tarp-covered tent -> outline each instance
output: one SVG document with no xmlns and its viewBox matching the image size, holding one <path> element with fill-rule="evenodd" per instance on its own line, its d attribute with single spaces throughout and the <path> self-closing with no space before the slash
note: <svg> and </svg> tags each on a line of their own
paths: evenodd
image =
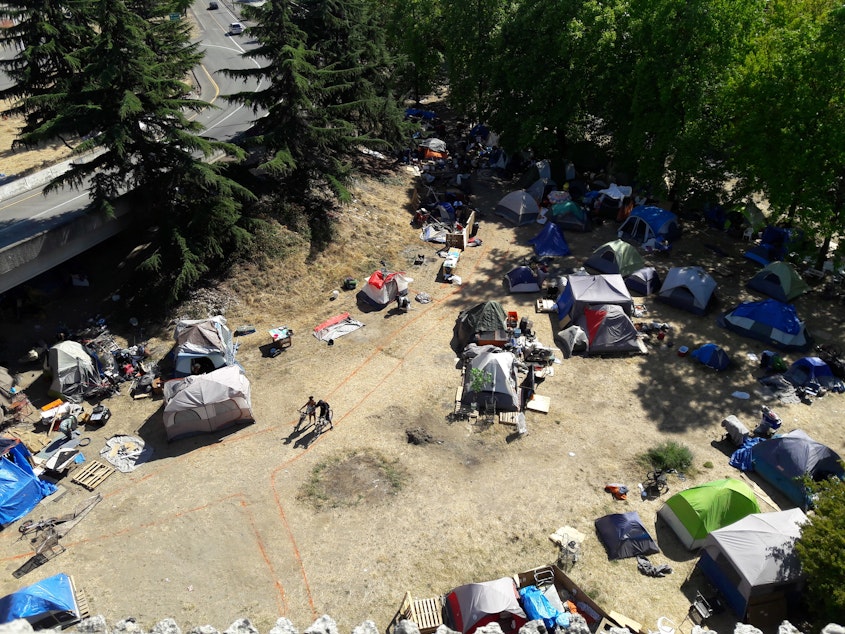
<svg viewBox="0 0 845 634">
<path fill-rule="evenodd" d="M 803 430 L 795 430 L 758 443 L 751 448 L 753 470 L 780 491 L 794 503 L 805 510 L 812 505 L 802 478 L 807 475 L 816 482 L 830 477 L 845 478 L 840 456 L 831 448 L 812 439 Z"/>
<path fill-rule="evenodd" d="M 50 388 L 50 393 L 63 396 L 75 402 L 81 402 L 87 387 L 98 384 L 100 378 L 93 359 L 86 349 L 79 343 L 74 341 L 62 341 L 50 348 L 48 352 L 47 362 L 49 371 L 52 375 L 52 382 Z"/>
<path fill-rule="evenodd" d="M 413 282 L 412 278 L 408 277 L 402 272 L 385 273 L 383 270 L 376 270 L 368 279 L 358 296 L 367 303 L 379 308 L 383 308 L 392 302 L 396 300 L 396 297 L 406 293 L 408 288 L 409 283 Z"/>
<path fill-rule="evenodd" d="M 72 579 L 63 572 L 19 590 L 0 599 L 0 623 L 9 623 L 18 619 L 26 619 L 35 630 L 68 626 L 80 620 L 79 608 Z"/>
<path fill-rule="evenodd" d="M 539 281 L 533 270 L 527 266 L 518 266 L 507 273 L 505 279 L 508 284 L 509 292 L 514 293 L 529 293 L 538 292 L 540 289 Z"/>
<path fill-rule="evenodd" d="M 520 604 L 518 592 L 513 578 L 505 577 L 497 580 L 463 585 L 456 588 L 447 594 L 444 601 L 447 625 L 453 630 L 465 634 L 470 634 L 482 626 L 495 622 L 499 623 L 503 614 L 510 615 L 513 621 L 513 628 L 508 628 L 508 632 L 516 632 L 528 620 Z"/>
<path fill-rule="evenodd" d="M 713 343 L 708 343 L 703 345 L 691 353 L 691 357 L 695 359 L 706 366 L 718 371 L 724 370 L 730 365 L 731 361 L 726 352 L 720 347 Z"/>
<path fill-rule="evenodd" d="M 254 421 L 251 405 L 250 383 L 239 366 L 226 366 L 208 373 L 169 381 L 164 384 L 164 395 L 165 403 L 163 421 L 168 440 L 204 433 L 211 433 L 242 421 Z"/>
<path fill-rule="evenodd" d="M 567 325 L 568 321 L 577 319 L 583 312 L 584 307 L 590 304 L 616 304 L 622 307 L 626 314 L 633 315 L 633 301 L 621 275 L 570 275 L 557 283 L 562 289 L 556 303 L 558 317 L 562 325 Z"/>
<path fill-rule="evenodd" d="M 458 317 L 456 324 L 456 338 L 461 349 L 471 342 L 476 334 L 483 332 L 489 332 L 506 329 L 507 319 L 506 314 L 501 304 L 495 301 L 487 301 L 461 312 Z"/>
<path fill-rule="evenodd" d="M 560 203 L 556 203 L 552 205 L 547 216 L 550 220 L 556 224 L 563 230 L 582 232 L 589 232 L 593 226 L 589 212 L 576 202 L 570 200 Z"/>
<path fill-rule="evenodd" d="M 793 305 L 783 303 L 773 299 L 756 302 L 744 302 L 719 317 L 716 324 L 743 336 L 754 338 L 783 350 L 805 350 L 810 347 L 811 341 L 804 324 L 799 318 Z"/>
<path fill-rule="evenodd" d="M 729 478 L 709 482 L 678 492 L 668 499 L 658 512 L 658 516 L 666 522 L 686 548 L 692 550 L 702 546 L 706 537 L 713 531 L 733 523 L 753 513 L 759 513 L 760 509 L 753 490 L 741 480 Z"/>
<path fill-rule="evenodd" d="M 627 353 L 645 353 L 644 345 L 640 342 L 636 328 L 630 318 L 619 305 L 610 304 L 584 306 L 583 314 L 577 319 L 577 324 L 587 335 L 589 354 Z"/>
<path fill-rule="evenodd" d="M 629 217 L 619 226 L 618 237 L 629 240 L 641 245 L 649 244 L 654 247 L 658 242 L 668 243 L 680 237 L 681 231 L 677 216 L 671 212 L 655 206 L 645 206 L 641 205 L 634 207 Z"/>
<path fill-rule="evenodd" d="M 782 260 L 789 251 L 790 244 L 797 236 L 797 232 L 792 229 L 768 226 L 763 231 L 759 244 L 745 252 L 744 257 L 764 267 L 775 261 Z"/>
<path fill-rule="evenodd" d="M 546 223 L 538 234 L 534 237 L 528 240 L 528 243 L 533 245 L 535 253 L 539 257 L 561 257 L 569 255 L 571 251 L 566 241 L 560 228 L 555 223 Z"/>
<path fill-rule="evenodd" d="M 784 378 L 794 385 L 799 387 L 815 383 L 821 386 L 828 386 L 836 381 L 832 371 L 828 364 L 818 357 L 804 357 L 795 361 L 784 374 Z"/>
<path fill-rule="evenodd" d="M 708 580 L 712 583 L 736 615 L 750 624 L 775 628 L 785 617 L 788 596 L 800 589 L 803 578 L 795 546 L 801 534 L 801 528 L 808 518 L 799 508 L 784 511 L 752 514 L 730 525 L 715 530 L 705 539 L 697 566 Z"/>
<path fill-rule="evenodd" d="M 624 279 L 626 287 L 628 288 L 632 295 L 640 296 L 644 297 L 652 294 L 658 292 L 661 282 L 658 274 L 655 268 L 651 267 L 643 267 L 633 272 Z"/>
<path fill-rule="evenodd" d="M 798 274 L 792 265 L 786 262 L 778 261 L 769 264 L 762 269 L 747 283 L 747 287 L 784 303 L 789 302 L 809 290 L 809 286 Z"/>
<path fill-rule="evenodd" d="M 608 554 L 608 558 L 612 560 L 659 553 L 659 548 L 645 528 L 638 513 L 633 511 L 625 513 L 607 515 L 595 520 L 595 529 Z"/>
<path fill-rule="evenodd" d="M 519 190 L 510 193 L 503 197 L 498 203 L 495 209 L 495 213 L 503 217 L 514 224 L 518 226 L 535 222 L 539 214 L 539 206 L 532 196 L 524 190 Z"/>
<path fill-rule="evenodd" d="M 698 315 L 706 314 L 714 295 L 717 285 L 713 277 L 699 267 L 693 266 L 674 267 L 669 270 L 658 294 L 657 300 Z"/>
<path fill-rule="evenodd" d="M 447 152 L 447 146 L 445 142 L 439 138 L 431 137 L 432 138 L 422 139 L 417 142 L 418 147 L 427 148 L 435 152 L 442 153 Z"/>
<path fill-rule="evenodd" d="M 219 315 L 208 319 L 200 320 L 183 320 L 178 322 L 174 331 L 175 346 L 174 359 L 174 376 L 178 378 L 187 376 L 192 373 L 192 366 L 198 363 L 202 372 L 207 372 L 226 366 L 232 366 L 235 362 L 235 347 L 232 333 L 226 324 L 226 319 Z"/>
<path fill-rule="evenodd" d="M 617 274 L 625 276 L 630 274 L 644 266 L 644 260 L 635 247 L 627 242 L 618 239 L 604 244 L 597 248 L 585 262 L 585 266 L 605 274 Z"/>
<path fill-rule="evenodd" d="M 483 409 L 489 406 L 494 406 L 496 411 L 518 411 L 520 405 L 516 359 L 513 353 L 501 349 L 495 346 L 490 345 L 478 347 L 476 356 L 471 359 L 464 375 L 464 388 L 462 398 L 462 405 L 468 407 L 477 400 L 479 409 Z M 477 394 L 472 391 L 473 368 L 488 374 L 488 380 L 481 391 Z"/>
<path fill-rule="evenodd" d="M 57 490 L 54 484 L 41 480 L 35 476 L 29 460 L 30 453 L 21 441 L 15 438 L 0 438 L 0 526 L 5 526 L 28 514 L 45 497 L 53 493 Z"/>
</svg>

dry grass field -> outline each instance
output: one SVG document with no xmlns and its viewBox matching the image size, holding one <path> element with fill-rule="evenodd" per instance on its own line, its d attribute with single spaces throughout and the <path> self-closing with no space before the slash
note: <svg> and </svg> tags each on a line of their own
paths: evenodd
<svg viewBox="0 0 845 634">
<path fill-rule="evenodd" d="M 718 277 L 720 306 L 707 317 L 696 317 L 645 299 L 651 320 L 671 323 L 673 348 L 652 345 L 649 356 L 565 359 L 537 390 L 552 399 L 549 414 L 527 413 L 528 435 L 514 440 L 510 426 L 448 422 L 460 376 L 450 341 L 458 312 L 490 298 L 533 319 L 540 341 L 552 346 L 557 321 L 533 312 L 534 296 L 507 295 L 502 275 L 532 252 L 526 241 L 539 226 L 513 228 L 491 213 L 508 183 L 478 182 L 476 205 L 481 213 L 480 247 L 467 249 L 459 264 L 462 286 L 439 284 L 437 247 L 421 242 L 409 223 L 413 176 L 402 169 L 358 181 L 354 201 L 340 215 L 337 240 L 323 252 L 313 253 L 291 236 L 286 260 L 239 266 L 230 277 L 201 290 L 173 316 L 204 316 L 211 305 L 225 305 L 230 326 L 254 324 L 257 333 L 239 338 L 239 359 L 251 381 L 256 423 L 221 434 L 166 443 L 161 422 L 161 400 L 131 400 L 125 392 L 107 402 L 114 416 L 102 429 L 87 429 L 86 460 L 96 459 L 105 439 L 116 434 L 140 435 L 154 450 L 153 459 L 130 474 L 114 473 L 99 488 L 105 499 L 64 541 L 67 551 L 19 581 L 10 575 L 31 553 L 13 525 L 0 533 L 0 595 L 59 571 L 71 573 L 88 594 L 94 611 L 114 620 L 133 615 L 144 629 L 170 615 L 184 628 L 209 623 L 221 629 L 245 615 L 265 632 L 281 614 L 303 628 L 323 612 L 334 616 L 343 632 L 367 618 L 385 628 L 406 590 L 429 597 L 468 582 L 492 579 L 552 562 L 558 553 L 546 536 L 570 524 L 587 535 L 582 558 L 570 575 L 599 602 L 653 628 L 660 615 L 681 622 L 696 591 L 695 560 L 662 525 L 653 530 L 663 552 L 651 561 L 671 564 L 675 574 L 656 579 L 640 576 L 633 560 L 609 562 L 593 530 L 593 520 L 607 513 L 637 510 L 651 530 L 661 501 L 642 501 L 635 492 L 644 472 L 637 455 L 664 441 L 677 440 L 694 451 L 694 466 L 685 481 L 670 478 L 670 490 L 738 473 L 729 466 L 719 421 L 734 413 L 751 428 L 759 421 L 759 370 L 747 356 L 766 347 L 715 327 L 715 314 L 748 296 L 743 284 L 756 270 L 740 257 L 745 244 L 691 223 L 671 254 L 649 260 L 663 272 L 672 265 L 697 264 L 731 274 Z M 0 360 L 18 368 L 37 406 L 45 401 L 47 383 L 37 367 L 14 364 L 20 353 L 35 341 L 48 338 L 60 320 L 73 325 L 101 312 L 114 332 L 131 344 L 137 336 L 116 294 L 128 295 L 119 275 L 131 265 L 132 243 L 116 241 L 72 263 L 89 273 L 91 288 L 54 288 L 35 295 L 37 305 L 18 322 L 4 316 Z M 390 309 L 362 313 L 351 291 L 330 299 L 346 275 L 363 282 L 382 260 L 413 277 L 412 296 L 424 290 L 434 300 L 401 315 Z M 843 396 L 832 394 L 809 405 L 774 406 L 788 429 L 801 428 L 843 454 Z M 820 340 L 841 344 L 842 307 L 813 293 L 797 301 L 799 312 Z M 298 409 L 310 395 L 332 402 L 336 427 L 317 438 L 293 431 Z M 724 347 L 736 362 L 734 368 L 718 375 L 675 353 L 680 344 L 693 348 L 710 340 Z M 329 346 L 310 335 L 315 324 L 346 310 L 367 325 Z M 610 224 L 583 235 L 566 235 L 574 255 L 554 264 L 559 269 L 578 266 L 596 246 L 614 237 Z M 138 313 L 154 358 L 161 359 L 170 351 L 171 322 Z M 35 509 L 33 518 L 66 512 L 91 494 L 65 480 L 62 496 Z M 276 358 L 265 357 L 269 328 L 282 325 L 294 328 L 294 345 Z M 625 483 L 635 494 L 618 502 L 602 490 L 609 482 Z M 408 444 L 407 429 L 422 429 L 432 436 L 431 444 Z M 732 632 L 733 622 L 724 615 L 713 629 Z M 732 397 L 737 389 L 752 394 L 748 401 Z M 425 265 L 412 264 L 417 254 L 427 255 Z M 785 501 L 761 483 L 777 504 Z"/>
</svg>

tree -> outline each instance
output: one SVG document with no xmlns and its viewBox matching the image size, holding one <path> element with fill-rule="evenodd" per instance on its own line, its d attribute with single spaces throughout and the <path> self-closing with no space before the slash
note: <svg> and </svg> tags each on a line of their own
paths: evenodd
<svg viewBox="0 0 845 634">
<path fill-rule="evenodd" d="M 830 479 L 811 485 L 816 494 L 815 511 L 810 522 L 803 527 L 801 537 L 796 546 L 803 572 L 807 575 L 807 586 L 804 593 L 805 599 L 819 628 L 828 623 L 842 623 L 845 618 L 845 533 L 841 530 L 845 522 L 845 482 L 837 479 Z"/>
<path fill-rule="evenodd" d="M 444 58 L 442 52 L 443 41 L 439 31 L 440 17 L 439 3 L 426 0 L 392 0 L 388 5 L 389 14 L 386 18 L 386 26 L 389 47 L 400 56 L 397 68 L 398 74 L 397 83 L 419 104 L 422 97 L 430 93 L 435 87 L 440 74 Z"/>
<path fill-rule="evenodd" d="M 57 115 L 55 94 L 77 90 L 80 78 L 77 74 L 81 69 L 80 51 L 91 44 L 96 34 L 91 21 L 92 6 L 88 0 L 25 0 L 1 6 L 0 15 L 11 21 L 12 25 L 0 30 L 0 42 L 9 49 L 18 51 L 14 57 L 0 59 L 0 67 L 11 81 L 11 85 L 0 92 L 0 100 L 11 103 L 4 113 L 24 116 L 24 123 L 20 132 L 28 134 Z"/>
</svg>

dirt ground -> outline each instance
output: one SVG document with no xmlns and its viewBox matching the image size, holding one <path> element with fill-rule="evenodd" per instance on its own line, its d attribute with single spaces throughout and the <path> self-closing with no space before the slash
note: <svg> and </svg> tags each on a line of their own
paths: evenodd
<svg viewBox="0 0 845 634">
<path fill-rule="evenodd" d="M 684 481 L 671 477 L 670 490 L 739 473 L 730 467 L 719 421 L 733 413 L 752 429 L 759 420 L 758 368 L 747 356 L 766 347 L 716 328 L 715 315 L 748 295 L 743 285 L 755 270 L 740 257 L 745 244 L 691 222 L 669 256 L 648 260 L 664 273 L 671 265 L 697 264 L 731 274 L 718 277 L 720 305 L 707 317 L 696 317 L 645 299 L 649 320 L 671 323 L 673 347 L 651 347 L 649 356 L 565 359 L 537 390 L 552 399 L 549 414 L 527 413 L 528 435 L 515 440 L 509 426 L 448 422 L 460 376 L 450 341 L 458 311 L 490 298 L 532 319 L 540 341 L 552 346 L 556 320 L 533 312 L 535 295 L 507 295 L 501 276 L 532 252 L 526 242 L 540 227 L 512 227 L 491 213 L 508 184 L 484 180 L 477 187 L 483 245 L 464 252 L 459 265 L 462 286 L 439 284 L 437 247 L 421 242 L 408 221 L 412 174 L 401 171 L 359 183 L 356 200 L 343 214 L 337 243 L 324 254 L 305 254 L 283 267 L 245 266 L 215 288 L 205 289 L 181 314 L 198 317 L 210 305 L 226 304 L 230 327 L 253 324 L 257 333 L 241 337 L 238 357 L 250 379 L 256 423 L 226 433 L 166 443 L 161 425 L 161 400 L 132 400 L 125 392 L 107 402 L 115 415 L 102 429 L 87 429 L 86 460 L 96 459 L 105 439 L 116 434 L 140 435 L 155 451 L 151 461 L 129 474 L 114 473 L 97 490 L 105 498 L 63 541 L 66 551 L 19 581 L 10 575 L 32 552 L 13 525 L 0 533 L 0 595 L 60 571 L 71 573 L 89 596 L 93 612 L 114 620 L 133 615 L 144 629 L 171 615 L 183 629 L 208 623 L 222 629 L 244 615 L 266 632 L 281 615 L 303 628 L 323 612 L 334 616 L 343 632 L 368 618 L 385 628 L 407 590 L 420 597 L 439 595 L 460 584 L 502 577 L 552 562 L 558 554 L 547 536 L 567 524 L 587 534 L 582 558 L 570 574 L 595 600 L 651 627 L 664 614 L 680 624 L 697 587 L 694 559 L 662 525 L 653 532 L 663 551 L 651 561 L 671 564 L 675 574 L 656 579 L 640 576 L 634 560 L 609 562 L 593 530 L 593 520 L 608 513 L 637 510 L 651 530 L 661 501 L 641 501 L 636 489 L 645 474 L 636 456 L 667 439 L 685 443 L 695 454 L 693 473 Z M 35 293 L 37 306 L 16 322 L 6 313 L 0 350 L 6 363 L 18 369 L 36 406 L 46 402 L 46 382 L 36 367 L 14 363 L 24 348 L 51 333 L 60 319 L 73 324 L 101 312 L 124 339 L 149 338 L 154 359 L 169 352 L 170 324 L 137 315 L 146 334 L 133 331 L 113 294 L 122 292 L 116 262 L 131 263 L 131 244 L 110 244 L 74 263 L 90 272 L 91 288 L 69 288 L 56 284 Z M 399 315 L 390 310 L 362 313 L 350 291 L 331 301 L 331 292 L 347 274 L 363 281 L 381 259 L 413 276 L 412 296 L 424 290 L 434 300 Z M 800 428 L 845 454 L 841 431 L 844 397 L 832 394 L 809 405 L 774 406 L 788 429 Z M 797 301 L 799 311 L 819 340 L 841 344 L 841 306 L 811 294 Z M 315 438 L 293 431 L 298 409 L 310 395 L 328 400 L 335 410 L 335 429 Z M 676 354 L 680 344 L 693 348 L 710 340 L 726 348 L 736 368 L 718 375 Z M 329 346 L 310 335 L 315 324 L 346 310 L 367 325 Z M 586 235 L 567 234 L 573 254 L 555 265 L 560 269 L 579 266 L 594 247 L 614 237 L 612 222 Z M 65 480 L 62 495 L 32 511 L 35 518 L 66 512 L 92 494 Z M 293 346 L 276 358 L 265 357 L 269 328 L 282 325 L 294 328 Z M 607 483 L 625 483 L 634 494 L 618 502 L 602 490 Z M 407 429 L 427 431 L 433 443 L 408 444 Z M 719 631 L 732 631 L 734 623 L 725 615 L 711 624 Z M 752 394 L 748 401 L 731 396 L 737 389 Z M 427 255 L 423 266 L 412 265 L 416 254 Z M 760 482 L 778 504 L 785 501 Z"/>
</svg>

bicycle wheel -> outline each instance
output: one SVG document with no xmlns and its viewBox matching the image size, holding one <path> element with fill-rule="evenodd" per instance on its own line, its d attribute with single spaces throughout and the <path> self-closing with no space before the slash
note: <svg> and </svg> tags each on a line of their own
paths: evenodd
<svg viewBox="0 0 845 634">
<path fill-rule="evenodd" d="M 34 524 L 34 520 L 27 520 L 20 525 L 18 529 L 20 533 L 25 534 L 30 531 Z"/>
</svg>

